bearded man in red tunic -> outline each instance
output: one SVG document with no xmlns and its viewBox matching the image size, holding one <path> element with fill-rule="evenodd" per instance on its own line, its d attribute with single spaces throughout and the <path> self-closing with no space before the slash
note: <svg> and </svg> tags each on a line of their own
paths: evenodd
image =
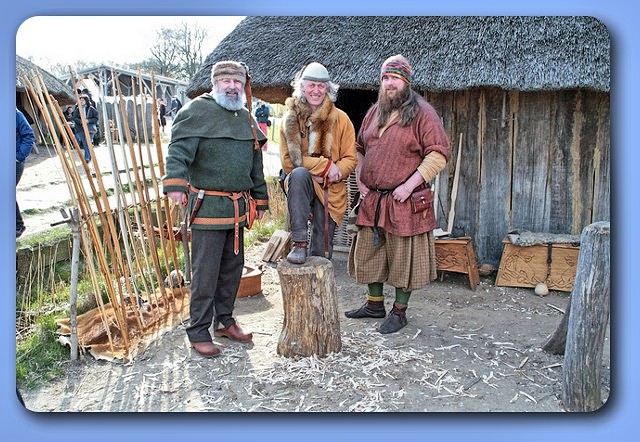
<svg viewBox="0 0 640 442">
<path fill-rule="evenodd" d="M 349 318 L 386 318 L 377 329 L 383 334 L 396 332 L 407 325 L 406 310 L 412 291 L 424 287 L 436 278 L 435 244 L 433 230 L 436 226 L 432 191 L 423 191 L 445 166 L 450 156 L 449 140 L 440 118 L 432 106 L 411 88 L 412 70 L 408 61 L 401 55 L 394 55 L 383 62 L 380 73 L 381 83 L 378 100 L 367 112 L 357 136 L 357 156 L 356 179 L 361 198 L 356 224 L 360 227 L 349 254 L 349 274 L 359 283 L 368 285 L 367 301 L 359 308 L 344 313 Z M 384 305 L 383 283 L 395 287 L 395 301 L 388 316 Z M 412 208 L 411 198 L 419 192 L 424 203 L 421 208 Z"/>
</svg>

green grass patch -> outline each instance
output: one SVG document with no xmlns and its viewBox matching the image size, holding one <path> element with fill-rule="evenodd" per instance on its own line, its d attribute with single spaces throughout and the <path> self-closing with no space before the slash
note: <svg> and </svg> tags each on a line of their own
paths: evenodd
<svg viewBox="0 0 640 442">
<path fill-rule="evenodd" d="M 30 389 L 42 385 L 46 385 L 51 381 L 63 375 L 68 364 L 70 354 L 68 348 L 61 345 L 57 342 L 57 328 L 55 316 L 51 314 L 39 317 L 36 323 L 35 332 L 31 334 L 24 340 L 17 343 L 16 360 L 16 380 L 18 387 Z"/>
</svg>

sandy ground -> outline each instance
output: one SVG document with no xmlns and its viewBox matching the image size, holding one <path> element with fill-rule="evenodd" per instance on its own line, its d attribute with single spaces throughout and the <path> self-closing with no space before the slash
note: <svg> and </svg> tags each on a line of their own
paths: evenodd
<svg viewBox="0 0 640 442">
<path fill-rule="evenodd" d="M 562 412 L 562 357 L 545 353 L 540 348 L 555 330 L 568 301 L 567 293 L 553 292 L 543 298 L 535 295 L 532 290 L 493 286 L 493 277 L 484 277 L 476 291 L 470 291 L 465 275 L 447 273 L 425 289 L 413 292 L 408 311 L 409 324 L 397 333 L 382 336 L 377 330 L 380 319 L 347 319 L 342 312 L 362 304 L 364 289 L 353 281 L 346 272 L 346 254 L 339 253 L 332 260 L 336 284 L 342 351 L 325 357 L 287 358 L 277 355 L 277 345 L 283 325 L 283 308 L 276 264 L 267 264 L 262 275 L 262 293 L 238 299 L 235 313 L 240 326 L 255 333 L 252 344 L 233 343 L 221 337 L 214 340 L 224 348 L 220 357 L 204 359 L 190 349 L 183 325 L 167 331 L 132 362 L 126 364 L 100 361 L 86 355 L 79 363 L 68 364 L 67 374 L 48 386 L 22 392 L 28 409 L 41 412 L 75 411 L 127 412 L 131 411 L 186 412 L 226 411 L 279 412 Z M 609 335 L 600 367 L 603 402 L 609 397 L 610 375 Z M 259 264 L 264 244 L 248 250 L 247 264 Z M 391 288 L 385 288 L 387 310 L 392 303 Z"/>
</svg>

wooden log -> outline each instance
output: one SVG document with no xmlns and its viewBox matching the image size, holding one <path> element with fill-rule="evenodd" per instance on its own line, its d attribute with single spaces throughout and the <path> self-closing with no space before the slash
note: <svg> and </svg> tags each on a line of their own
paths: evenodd
<svg viewBox="0 0 640 442">
<path fill-rule="evenodd" d="M 262 260 L 268 262 L 275 262 L 282 257 L 284 251 L 287 247 L 290 241 L 290 232 L 283 230 L 276 230 L 272 236 L 267 246 L 263 255 Z"/>
<path fill-rule="evenodd" d="M 336 287 L 332 263 L 327 258 L 313 256 L 308 258 L 305 264 L 300 265 L 292 264 L 285 260 L 280 261 L 277 270 L 279 275 L 283 299 L 284 321 L 277 348 L 277 353 L 282 356 L 288 357 L 317 355 L 323 357 L 333 352 L 341 352 L 341 338 L 337 307 Z"/>
<path fill-rule="evenodd" d="M 552 354 L 560 355 L 564 355 L 566 343 L 566 339 L 568 327 L 568 322 L 570 314 L 571 300 L 571 294 L 566 309 L 560 323 L 552 336 L 548 340 L 542 348 L 545 351 Z"/>
<path fill-rule="evenodd" d="M 581 237 L 581 246 L 578 262 L 578 269 L 573 291 L 571 295 L 570 310 L 563 367 L 563 378 L 562 399 L 563 405 L 567 411 L 588 412 L 597 410 L 602 406 L 600 376 L 603 349 L 610 311 L 610 222 L 596 222 L 584 228 Z"/>
</svg>

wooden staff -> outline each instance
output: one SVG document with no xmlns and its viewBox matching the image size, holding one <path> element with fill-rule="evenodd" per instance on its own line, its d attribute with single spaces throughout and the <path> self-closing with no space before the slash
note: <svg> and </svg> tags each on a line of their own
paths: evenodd
<svg viewBox="0 0 640 442">
<path fill-rule="evenodd" d="M 45 115 L 46 109 L 43 104 L 44 100 L 40 90 L 36 91 L 34 86 L 26 76 L 22 78 L 27 86 L 27 90 L 32 98 L 31 97 L 31 102 L 38 106 L 40 112 L 46 120 L 49 115 Z M 76 176 L 69 173 L 69 168 L 65 167 L 61 167 L 65 177 L 69 192 L 72 198 L 72 203 L 77 206 L 79 204 L 72 186 L 78 184 L 75 180 Z M 76 141 L 74 135 L 70 134 L 71 128 L 65 123 L 67 130 L 64 132 L 68 135 L 68 139 L 64 137 L 64 141 L 67 141 L 66 147 L 73 148 L 75 145 L 77 150 L 77 143 L 73 144 L 68 140 Z M 58 139 L 54 137 L 54 148 L 61 159 L 66 157 L 67 153 L 66 149 L 63 150 Z"/>
<path fill-rule="evenodd" d="M 145 144 L 153 187 L 155 195 L 156 223 L 161 229 L 164 223 L 162 205 L 160 197 L 161 193 L 158 183 L 159 179 L 156 175 L 152 152 L 149 144 L 146 139 L 147 130 L 145 125 Z M 164 265 L 168 275 L 170 275 L 170 266 L 166 251 L 168 250 L 167 243 L 172 236 L 172 229 L 166 239 L 164 234 L 160 234 L 161 247 L 163 251 Z M 159 127 L 157 115 L 157 108 L 152 105 L 152 116 L 154 135 L 154 141 L 156 145 L 161 142 L 159 132 Z M 171 302 L 168 303 L 171 311 L 174 309 L 174 302 L 173 292 L 171 292 Z M 161 293 L 166 296 L 164 281 L 161 281 L 160 286 Z M 155 77 L 152 73 L 151 86 L 152 91 L 155 91 Z M 142 95 L 143 109 L 146 109 L 144 94 Z M 173 289 L 173 279 L 169 277 L 169 283 Z M 146 123 L 146 117 L 142 121 Z M 142 82 L 141 78 L 139 81 Z"/>
<path fill-rule="evenodd" d="M 78 205 L 83 214 L 84 220 L 91 220 L 89 213 L 89 207 L 87 203 L 87 199 L 83 189 L 79 182 L 79 177 L 75 166 L 75 162 L 71 161 L 70 157 L 60 156 L 62 166 L 68 170 L 72 175 L 76 175 L 73 180 L 74 188 L 78 201 Z M 110 322 L 102 305 L 101 314 L 101 318 L 109 336 L 110 344 L 112 345 L 109 326 Z M 94 288 L 99 287 L 93 265 L 87 265 Z M 94 223 L 88 222 L 89 231 L 93 238 L 99 244 L 97 240 L 97 234 Z M 92 253 L 89 249 L 88 242 L 85 237 L 84 244 L 85 253 L 88 261 L 92 261 Z M 43 113 L 49 127 L 53 127 L 48 111 Z M 44 103 L 43 93 L 38 94 L 34 93 L 34 99 Z M 99 306 L 103 303 L 97 291 L 95 294 Z M 40 85 L 46 92 L 46 87 L 40 77 Z M 69 164 L 65 163 L 65 159 L 68 160 Z M 116 318 L 117 322 L 120 318 Z M 32 88 L 31 92 L 34 92 Z"/>
<path fill-rule="evenodd" d="M 166 217 L 166 223 L 169 233 L 168 237 L 169 243 L 169 250 L 165 249 L 165 255 L 170 252 L 174 270 L 178 271 L 179 267 L 175 238 L 173 234 L 173 226 L 175 225 L 175 221 L 173 215 L 175 213 L 172 209 L 170 200 L 165 194 L 164 197 L 159 189 L 156 197 L 159 202 L 161 199 Z M 164 158 L 164 154 L 162 150 L 162 147 L 159 124 L 158 123 L 157 108 L 153 112 L 155 122 L 153 127 L 154 131 L 154 137 L 160 178 L 165 175 Z M 155 91 L 155 77 L 152 75 L 152 87 Z M 188 256 L 184 256 L 185 262 L 191 258 Z M 169 268 L 167 265 L 167 273 L 170 274 Z M 170 277 L 170 283 L 172 283 Z"/>
<path fill-rule="evenodd" d="M 122 243 L 124 250 L 124 257 L 126 260 L 126 269 L 129 275 L 125 274 L 129 281 L 136 300 L 140 299 L 138 288 L 134 278 L 128 276 L 136 274 L 132 259 L 131 246 L 129 237 L 130 227 L 129 218 L 124 216 L 124 212 L 127 208 L 121 181 L 110 130 L 104 133 L 109 135 L 105 137 L 110 156 L 111 166 L 114 182 L 114 189 L 120 228 L 120 232 L 122 235 Z M 108 127 L 108 120 L 104 94 L 102 94 L 103 89 L 101 88 L 100 102 L 101 102 L 104 119 L 104 128 Z M 143 323 L 144 319 L 138 311 L 139 320 Z M 114 109 L 116 114 L 118 109 Z"/>
<path fill-rule="evenodd" d="M 85 141 L 90 149 L 92 162 L 96 171 L 96 180 L 100 190 L 100 194 L 96 192 L 94 183 L 83 156 L 82 160 L 88 180 L 90 186 L 96 203 L 98 216 L 100 217 L 103 230 L 107 229 L 106 234 L 106 244 L 115 264 L 113 268 L 115 275 L 112 276 L 105 256 L 99 256 L 99 261 L 103 266 L 103 273 L 105 277 L 106 284 L 110 294 L 110 299 L 113 305 L 120 305 L 121 309 L 114 309 L 121 320 L 123 336 L 128 335 L 128 328 L 122 314 L 122 309 L 126 307 L 126 302 L 124 296 L 121 276 L 124 275 L 124 282 L 127 288 L 128 293 L 134 293 L 131 284 L 131 278 L 123 262 L 117 237 L 117 232 L 114 224 L 107 193 L 104 187 L 99 165 L 97 157 L 93 151 L 88 131 L 86 120 L 83 112 L 79 112 L 85 134 Z M 113 287 L 113 280 L 117 281 L 117 287 L 118 291 L 117 296 Z M 139 327 L 142 328 L 139 311 L 137 317 Z M 96 250 L 101 250 L 101 245 L 98 241 L 96 245 Z M 133 303 L 133 309 L 138 310 L 137 303 Z M 75 91 L 77 100 L 79 104 L 79 97 L 76 89 Z M 104 210 L 101 203 L 104 203 Z"/>
<path fill-rule="evenodd" d="M 128 231 L 131 238 L 135 238 L 136 242 L 142 249 L 142 255 L 138 251 L 138 247 L 133 247 L 134 253 L 136 258 L 135 262 L 140 274 L 145 293 L 148 294 L 149 300 L 152 304 L 157 303 L 154 290 L 149 287 L 147 279 L 144 275 L 153 273 L 148 261 L 148 254 L 147 246 L 143 238 L 139 235 L 135 235 L 129 217 L 127 216 L 126 230 Z M 145 201 L 140 201 L 136 202 L 136 194 L 133 190 L 133 186 L 130 175 L 130 168 L 128 164 L 126 151 L 123 144 L 122 154 L 126 167 L 126 174 L 131 191 L 132 201 L 129 207 L 133 208 L 134 217 L 139 225 L 141 225 L 137 207 L 143 205 Z M 126 112 L 123 113 L 123 97 L 119 93 L 120 107 L 120 111 L 121 115 L 116 111 L 116 119 L 120 115 L 120 120 L 126 119 Z M 119 84 L 115 83 L 114 90 L 119 88 Z M 120 135 L 120 139 L 124 141 L 126 138 Z M 134 120 L 137 118 L 134 107 Z M 118 75 L 113 75 L 114 82 Z M 143 268 L 146 263 L 146 270 Z M 137 305 L 140 302 L 138 297 Z M 120 131 L 121 124 L 118 125 Z M 122 194 L 124 199 L 124 191 Z M 125 207 L 128 205 L 125 202 Z"/>
<path fill-rule="evenodd" d="M 88 219 L 90 210 L 86 197 L 81 198 L 83 191 L 75 165 L 70 156 L 65 155 L 56 139 L 54 142 L 58 152 L 64 154 L 59 156 L 65 175 L 72 179 L 66 183 L 70 186 L 70 192 L 78 202 L 78 207 L 82 210 L 84 219 Z M 87 266 L 93 286 L 95 289 L 94 296 L 99 307 L 101 319 L 106 330 L 111 349 L 113 350 L 113 341 L 110 330 L 110 321 L 103 305 L 98 289 L 99 285 L 95 274 L 94 265 L 91 265 L 93 258 L 91 251 L 88 246 L 89 242 L 85 238 L 84 242 L 84 249 L 89 265 Z M 50 115 L 47 108 L 44 104 L 45 95 L 52 107 L 57 107 L 58 113 L 58 117 L 62 119 L 62 114 L 61 110 L 57 105 L 53 106 L 53 100 L 50 95 L 42 92 L 44 90 L 46 93 L 46 86 L 39 75 L 33 77 L 39 80 L 37 93 L 29 80 L 25 78 L 25 83 L 29 85 L 29 90 L 33 97 L 34 101 L 38 102 L 46 123 L 50 129 L 54 127 L 52 120 L 55 120 L 55 116 Z M 93 231 L 95 238 L 95 228 Z M 73 141 L 76 141 L 74 136 Z"/>
<path fill-rule="evenodd" d="M 134 208 L 141 203 L 137 201 L 135 192 L 133 192 L 134 185 L 131 176 L 131 167 L 127 158 L 128 156 L 125 147 L 125 138 L 123 130 L 123 119 L 126 118 L 126 114 L 123 115 L 118 109 L 122 110 L 123 106 L 118 105 L 114 113 L 116 120 L 116 125 L 118 132 L 118 136 L 121 141 L 121 152 L 127 184 L 131 190 L 131 203 L 127 202 L 125 193 L 121 192 L 121 202 L 124 207 L 123 211 L 128 207 Z M 138 252 L 138 247 L 133 247 L 135 263 L 141 275 L 152 271 L 148 259 L 148 254 L 144 240 L 141 240 L 138 235 L 137 243 L 143 250 L 142 257 Z M 128 215 L 122 219 L 126 222 L 127 227 L 125 230 L 132 239 L 136 238 L 130 218 Z M 141 227 L 142 223 L 138 210 L 133 210 L 133 216 L 137 225 Z M 114 71 L 111 71 L 114 91 L 119 87 L 116 83 L 117 75 Z M 116 100 L 122 101 L 121 97 L 114 96 L 114 104 Z M 146 265 L 146 271 L 142 268 Z"/>
<path fill-rule="evenodd" d="M 109 223 L 111 212 L 103 209 L 102 203 L 108 204 L 108 198 L 101 179 L 97 180 L 101 190 L 100 194 L 96 189 L 84 157 L 79 152 L 92 194 L 97 207 L 97 213 L 100 219 L 103 230 L 107 237 L 106 244 L 115 266 L 115 277 L 111 272 L 111 267 L 108 263 L 107 256 L 104 251 L 96 223 L 89 210 L 83 214 L 91 238 L 92 248 L 87 244 L 84 251 L 89 255 L 94 250 L 105 281 L 105 285 L 109 299 L 114 307 L 115 318 L 123 337 L 125 348 L 129 350 L 128 335 L 128 326 L 124 318 L 122 310 L 126 304 L 123 295 L 119 268 L 122 267 L 122 262 L 117 253 L 119 249 L 116 239 L 113 243 L 115 229 L 113 222 Z M 89 200 L 83 186 L 81 184 L 77 189 L 79 199 L 85 200 L 85 206 L 90 209 Z M 77 176 L 80 183 L 79 174 L 74 162 L 70 162 Z M 96 156 L 92 155 L 96 169 L 100 170 Z M 99 286 L 97 280 L 93 280 L 97 294 L 99 292 Z M 86 130 L 86 121 L 81 111 L 80 115 Z M 108 319 L 104 324 L 106 329 L 112 325 Z M 114 285 L 114 280 L 117 281 L 117 295 Z M 76 99 L 80 100 L 76 90 Z M 131 278 L 125 278 L 126 282 Z"/>
<path fill-rule="evenodd" d="M 460 170 L 461 160 L 462 138 L 462 132 L 459 135 L 459 142 L 457 154 L 455 171 L 451 197 L 451 204 L 449 213 L 448 218 L 448 223 L 447 230 L 449 234 L 453 234 L 453 229 L 455 214 L 455 206 L 457 197 L 459 181 Z"/>
<path fill-rule="evenodd" d="M 131 139 L 131 134 L 129 130 L 128 123 L 125 119 L 124 125 L 126 130 L 124 130 L 129 148 L 130 156 L 133 164 L 134 176 L 138 198 L 141 203 L 145 200 L 143 192 L 143 184 L 140 179 L 139 174 L 139 168 L 135 152 L 133 148 L 133 143 Z M 159 267 L 159 261 L 157 255 L 157 250 L 155 246 L 155 235 L 152 223 L 149 218 L 147 210 L 141 210 L 143 219 L 143 228 L 150 229 L 151 240 L 150 241 L 151 246 L 150 249 L 151 255 L 155 265 Z M 122 94 L 118 83 L 116 83 L 119 97 L 122 100 Z M 122 111 L 123 101 L 120 102 L 121 111 Z"/>
<path fill-rule="evenodd" d="M 152 219 L 151 202 L 149 191 L 146 181 L 146 176 L 144 170 L 144 158 L 142 150 L 142 145 L 141 138 L 136 124 L 136 132 L 138 136 L 138 153 L 140 160 L 141 168 L 140 172 L 142 176 L 141 182 L 143 183 L 142 188 L 142 193 L 145 199 L 145 204 L 140 208 L 147 213 L 146 219 L 150 221 L 149 225 L 145 229 L 151 232 L 152 256 L 156 278 L 162 297 L 166 295 L 164 284 L 162 278 L 162 271 L 157 250 L 157 243 L 155 235 L 155 231 Z M 148 145 L 146 134 L 146 122 L 145 99 L 144 94 L 141 94 L 141 110 L 142 132 L 144 143 Z M 134 103 L 137 109 L 137 102 L 134 93 Z M 150 160 L 150 169 L 153 169 L 153 164 Z M 135 91 L 135 80 L 134 83 L 133 81 Z M 161 240 L 164 238 L 160 235 Z M 157 225 L 161 226 L 161 222 Z M 155 291 L 152 293 L 155 295 Z"/>
<path fill-rule="evenodd" d="M 126 213 L 130 207 L 126 200 L 125 194 L 120 177 L 119 170 L 115 157 L 115 150 L 112 144 L 110 151 L 113 167 L 114 181 L 117 191 L 118 216 L 120 221 L 120 231 L 124 248 L 127 270 L 132 274 L 144 275 L 145 271 L 138 263 L 145 261 L 140 256 L 136 247 L 131 247 L 131 240 L 135 238 L 129 217 Z M 130 283 L 129 293 L 133 295 L 135 301 L 131 304 L 136 316 L 140 328 L 144 328 L 145 321 L 140 308 L 142 304 L 140 291 L 134 278 L 128 278 L 127 282 Z M 149 292 L 145 277 L 139 278 L 142 282 L 145 293 Z M 119 117 L 118 108 L 114 109 L 117 120 Z M 126 167 L 126 155 L 124 161 Z M 135 266 L 133 258 L 135 256 Z"/>
</svg>

